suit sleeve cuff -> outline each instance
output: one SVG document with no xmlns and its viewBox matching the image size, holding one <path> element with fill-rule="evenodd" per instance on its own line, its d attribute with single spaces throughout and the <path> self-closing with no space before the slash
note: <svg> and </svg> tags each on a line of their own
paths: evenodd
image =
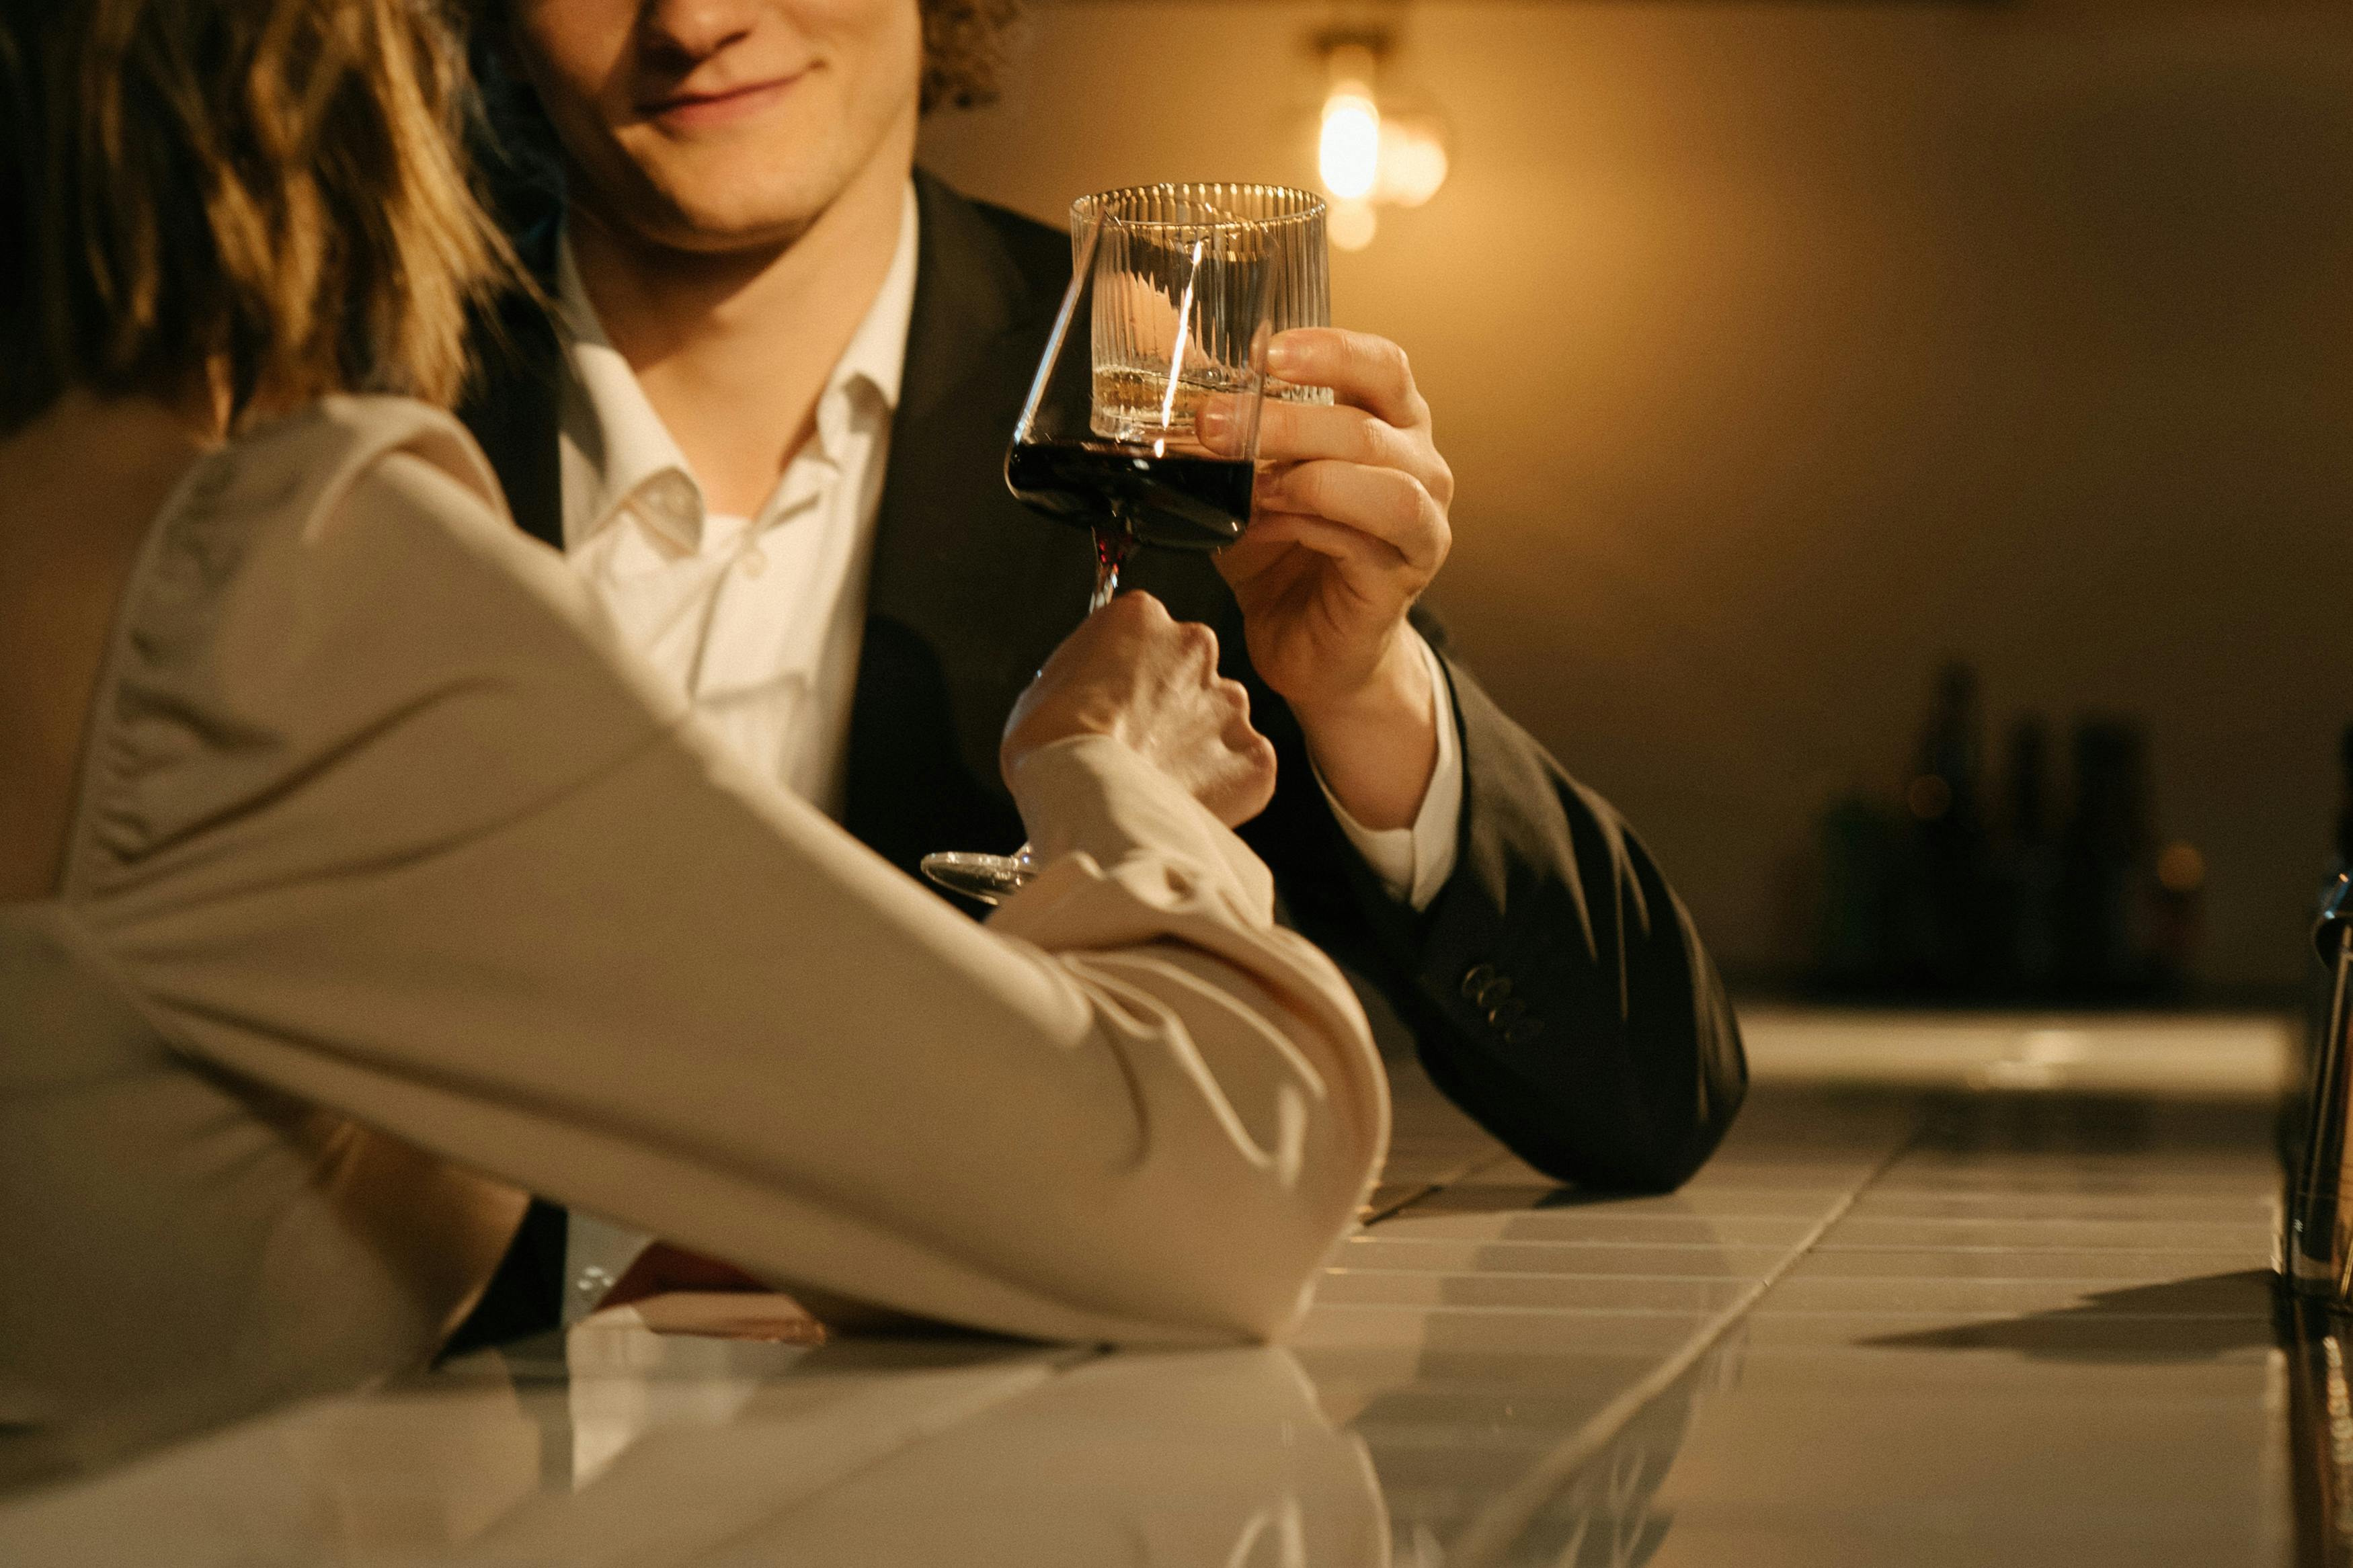
<svg viewBox="0 0 2353 1568">
<path fill-rule="evenodd" d="M 1392 897 L 1418 910 L 1427 908 L 1451 875 L 1456 860 L 1464 781 L 1461 753 L 1450 684 L 1441 658 L 1417 632 L 1412 634 L 1430 672 L 1438 741 L 1438 755 L 1415 822 L 1409 827 L 1373 829 L 1361 825 L 1345 808 L 1316 771 L 1316 779 L 1340 828 Z"/>
</svg>

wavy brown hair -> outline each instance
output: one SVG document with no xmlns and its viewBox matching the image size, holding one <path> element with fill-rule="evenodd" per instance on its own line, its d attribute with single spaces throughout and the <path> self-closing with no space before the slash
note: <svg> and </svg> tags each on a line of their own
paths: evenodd
<svg viewBox="0 0 2353 1568">
<path fill-rule="evenodd" d="M 459 148 L 471 96 L 461 36 L 440 0 L 0 0 L 0 434 L 29 421 L 72 386 L 109 395 L 195 395 L 226 368 L 236 417 L 337 391 L 391 391 L 448 403 L 465 380 L 468 313 L 515 278 L 512 254 L 478 202 Z"/>
</svg>

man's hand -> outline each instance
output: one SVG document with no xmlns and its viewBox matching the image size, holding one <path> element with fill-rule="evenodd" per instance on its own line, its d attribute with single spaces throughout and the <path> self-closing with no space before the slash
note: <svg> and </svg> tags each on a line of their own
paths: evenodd
<svg viewBox="0 0 2353 1568">
<path fill-rule="evenodd" d="M 1286 382 L 1333 388 L 1335 406 L 1265 401 L 1252 521 L 1246 533 L 1216 558 L 1244 613 L 1248 647 L 1261 677 L 1292 705 L 1327 785 L 1359 822 L 1376 829 L 1409 826 L 1418 811 L 1438 755 L 1430 675 L 1405 616 L 1449 553 L 1453 477 L 1432 442 L 1430 416 L 1401 348 L 1374 335 L 1316 327 L 1283 332 L 1270 345 L 1270 372 Z M 1230 412 L 1214 405 L 1203 411 L 1200 435 L 1211 447 L 1231 447 Z"/>
</svg>

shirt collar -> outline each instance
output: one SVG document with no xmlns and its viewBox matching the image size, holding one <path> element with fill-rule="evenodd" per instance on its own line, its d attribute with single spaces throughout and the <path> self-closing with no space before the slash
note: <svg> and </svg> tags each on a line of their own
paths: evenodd
<svg viewBox="0 0 2353 1568">
<path fill-rule="evenodd" d="M 884 410 L 895 412 L 901 395 L 918 270 L 919 221 L 916 197 L 912 181 L 903 188 L 899 235 L 891 266 L 874 301 L 842 354 L 828 389 L 828 394 L 853 382 L 862 382 L 877 395 Z"/>
<path fill-rule="evenodd" d="M 566 234 L 558 240 L 556 302 L 569 373 L 564 391 L 562 426 L 565 444 L 565 518 L 567 546 L 576 548 L 635 501 L 646 523 L 685 551 L 699 547 L 706 505 L 699 480 L 621 353 L 612 346 L 586 293 Z M 830 374 L 816 410 L 816 443 L 820 455 L 839 458 L 848 437 L 852 397 L 862 392 L 885 417 L 895 412 L 901 391 L 918 270 L 919 220 L 913 182 L 903 187 L 899 237 L 882 285 Z"/>
</svg>

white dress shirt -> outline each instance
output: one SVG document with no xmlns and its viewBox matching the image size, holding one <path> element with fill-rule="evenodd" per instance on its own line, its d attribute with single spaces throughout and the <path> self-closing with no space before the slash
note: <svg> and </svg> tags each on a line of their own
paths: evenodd
<svg viewBox="0 0 2353 1568">
<path fill-rule="evenodd" d="M 819 395 L 811 438 L 791 458 L 772 493 L 750 519 L 710 510 L 702 485 L 628 363 L 605 336 L 566 243 L 559 255 L 558 294 L 565 331 L 568 374 L 562 404 L 560 459 L 566 552 L 635 646 L 749 765 L 838 819 L 842 813 L 849 731 L 873 537 L 903 366 L 916 279 L 918 224 L 912 185 L 904 195 L 897 247 L 881 288 Z"/>
<path fill-rule="evenodd" d="M 904 192 L 897 246 L 883 284 L 819 395 L 813 437 L 791 458 L 773 492 L 752 519 L 710 511 L 700 481 L 624 357 L 607 339 L 566 242 L 560 247 L 557 281 L 567 369 L 562 404 L 560 463 L 566 553 L 628 639 L 747 764 L 839 821 L 844 807 L 848 742 L 873 541 L 913 312 L 921 235 L 913 184 Z M 1463 775 L 1442 662 L 1416 634 L 1433 681 L 1439 739 L 1438 763 L 1414 825 L 1384 831 L 1363 826 L 1325 790 L 1338 823 L 1393 897 L 1426 908 L 1454 868 Z M 566 1318 L 588 1311 L 650 1238 L 575 1215 L 567 1241 Z"/>
</svg>

